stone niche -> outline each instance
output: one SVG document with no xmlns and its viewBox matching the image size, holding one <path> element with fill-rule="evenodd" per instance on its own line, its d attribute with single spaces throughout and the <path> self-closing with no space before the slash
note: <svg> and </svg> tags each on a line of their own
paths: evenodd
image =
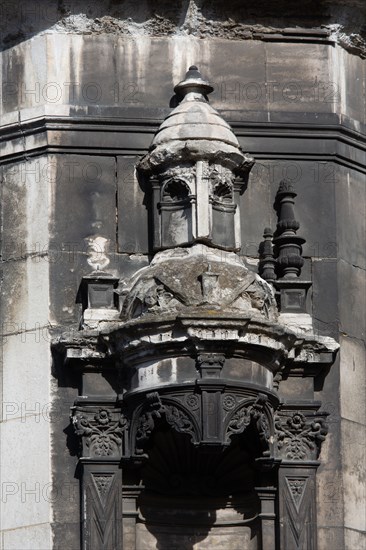
<svg viewBox="0 0 366 550">
<path fill-rule="evenodd" d="M 213 90 L 193 65 L 175 89 L 178 104 L 160 127 L 147 154 L 140 161 L 137 172 L 144 181 L 152 216 L 152 234 L 155 253 L 149 265 L 135 272 L 131 277 L 118 279 L 106 273 L 94 272 L 83 280 L 80 289 L 84 312 L 80 331 L 63 336 L 54 346 L 63 352 L 69 365 L 82 373 L 83 387 L 72 411 L 72 419 L 80 444 L 79 457 L 83 491 L 83 544 L 85 549 L 120 547 L 121 539 L 126 549 L 165 548 L 199 549 L 220 547 L 236 549 L 316 549 L 316 520 L 315 477 L 321 445 L 327 433 L 326 414 L 314 397 L 314 378 L 333 363 L 338 346 L 334 340 L 315 334 L 306 304 L 311 281 L 300 280 L 303 239 L 295 233 L 300 228 L 294 213 L 294 189 L 282 181 L 277 197 L 278 224 L 275 234 L 266 228 L 263 257 L 259 266 L 261 275 L 243 258 L 235 254 L 240 248 L 239 194 L 243 192 L 254 159 L 242 151 L 230 127 L 208 103 L 207 95 Z M 278 393 L 283 377 L 296 377 L 299 390 L 294 400 L 281 400 Z M 113 395 L 100 383 L 96 392 L 92 386 L 98 375 L 110 381 L 115 391 Z"/>
</svg>

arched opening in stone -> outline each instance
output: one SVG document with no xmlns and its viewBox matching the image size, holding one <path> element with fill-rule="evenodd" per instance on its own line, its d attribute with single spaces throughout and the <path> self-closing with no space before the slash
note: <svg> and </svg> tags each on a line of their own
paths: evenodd
<svg viewBox="0 0 366 550">
<path fill-rule="evenodd" d="M 247 434 L 234 437 L 229 447 L 210 451 L 193 445 L 188 435 L 177 433 L 162 418 L 157 424 L 149 442 L 147 450 L 148 458 L 141 469 L 141 482 L 144 488 L 138 500 L 137 541 L 138 550 L 198 550 L 209 549 L 218 546 L 235 550 L 258 550 L 260 546 L 259 536 L 260 528 L 260 504 L 255 489 L 258 479 L 257 469 L 255 460 L 260 454 L 257 433 L 250 427 Z"/>
<path fill-rule="evenodd" d="M 192 239 L 192 209 L 190 197 L 190 189 L 186 182 L 176 179 L 171 179 L 162 187 L 161 201 L 159 205 L 161 218 L 162 247 L 172 247 L 190 242 Z"/>
<path fill-rule="evenodd" d="M 234 200 L 232 186 L 227 182 L 216 182 L 212 187 L 211 201 L 212 211 L 212 238 L 214 243 L 226 248 L 235 248 L 235 233 L 234 218 L 236 207 Z"/>
</svg>

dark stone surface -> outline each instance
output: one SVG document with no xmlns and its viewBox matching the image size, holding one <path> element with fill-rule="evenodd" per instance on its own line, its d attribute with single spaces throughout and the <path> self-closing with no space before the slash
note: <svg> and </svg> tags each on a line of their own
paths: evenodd
<svg viewBox="0 0 366 550">
<path fill-rule="evenodd" d="M 339 320 L 338 316 L 337 263 L 335 259 L 315 259 L 312 264 L 313 282 L 313 296 L 312 300 L 313 306 L 313 316 L 315 329 L 321 334 L 337 338 L 338 332 L 338 324 Z"/>
<path fill-rule="evenodd" d="M 356 268 L 343 260 L 339 260 L 338 265 L 339 304 L 339 308 L 340 330 L 347 335 L 363 340 L 365 339 L 366 321 L 365 315 L 366 307 L 366 283 L 365 270 Z"/>
<path fill-rule="evenodd" d="M 273 207 L 280 179 L 287 178 L 291 180 L 297 193 L 295 204 L 295 214 L 300 224 L 298 234 L 306 239 L 303 249 L 303 256 L 317 258 L 336 258 L 335 205 L 334 192 L 335 168 L 332 163 L 311 161 L 307 162 L 296 160 L 265 160 L 259 159 L 254 166 L 250 176 L 248 186 L 241 199 L 242 255 L 257 256 L 259 244 L 262 240 L 263 231 L 265 227 L 271 227 L 274 231 L 277 222 L 276 213 Z M 317 222 L 313 223 L 314 218 Z"/>
<path fill-rule="evenodd" d="M 80 521 L 72 522 L 62 522 L 58 523 L 54 522 L 52 525 L 53 530 L 55 539 L 53 550 L 62 550 L 66 547 L 70 550 L 80 550 Z"/>
<path fill-rule="evenodd" d="M 63 251 L 55 250 L 49 254 L 52 259 L 49 266 L 51 279 L 55 282 L 50 289 L 50 298 L 51 302 L 52 318 L 57 324 L 63 325 L 70 324 L 79 324 L 81 316 L 81 303 L 78 297 L 78 292 L 82 277 L 90 274 L 93 269 L 87 262 L 88 257 L 86 253 L 75 251 Z M 131 276 L 134 272 L 148 264 L 148 258 L 144 255 L 137 255 L 117 254 L 110 248 L 107 256 L 110 261 L 107 267 L 108 272 L 116 275 L 127 277 Z"/>
<path fill-rule="evenodd" d="M 296 399 L 300 394 L 302 399 L 314 399 L 314 394 L 313 381 L 311 378 L 303 379 L 295 377 L 290 377 L 280 382 L 279 389 L 279 397 L 285 400 L 289 399 L 290 400 Z"/>
<path fill-rule="evenodd" d="M 139 157 L 118 157 L 117 164 L 117 181 L 118 189 L 117 193 L 118 201 L 118 251 L 123 253 L 144 254 L 149 253 L 149 234 L 148 230 L 149 216 L 148 208 L 149 196 L 143 191 L 144 184 L 138 180 L 135 170 Z"/>
<path fill-rule="evenodd" d="M 117 393 L 121 390 L 118 386 L 118 374 L 116 374 L 116 369 L 110 371 L 96 372 L 83 372 L 82 379 L 81 394 L 92 397 L 97 396 L 104 396 L 112 400 L 115 398 L 116 391 Z"/>
<path fill-rule="evenodd" d="M 339 167 L 339 173 L 335 189 L 336 210 L 337 224 L 337 256 L 356 268 L 366 269 L 365 249 L 366 221 L 366 204 L 365 179 L 363 175 L 354 170 L 347 170 L 343 167 Z"/>
<path fill-rule="evenodd" d="M 55 164 L 56 170 L 53 183 L 54 191 L 53 213 L 51 228 L 51 238 L 58 247 L 62 243 L 68 243 L 78 251 L 84 251 L 86 244 L 85 239 L 89 237 L 101 236 L 114 243 L 116 232 L 116 218 L 115 214 L 116 202 L 116 182 L 115 175 L 116 171 L 114 159 L 100 156 L 82 156 L 70 155 L 66 157 L 58 158 Z M 58 239 L 62 236 L 61 243 Z M 52 157 L 49 164 L 53 162 Z"/>
</svg>

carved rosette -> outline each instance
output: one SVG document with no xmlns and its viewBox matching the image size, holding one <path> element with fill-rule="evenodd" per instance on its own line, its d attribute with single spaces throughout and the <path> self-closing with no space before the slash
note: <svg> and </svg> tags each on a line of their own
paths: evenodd
<svg viewBox="0 0 366 550">
<path fill-rule="evenodd" d="M 105 407 L 81 407 L 77 406 L 72 408 L 72 416 L 71 418 L 76 434 L 81 437 L 82 443 L 82 456 L 103 459 L 110 459 L 120 457 L 122 453 L 123 441 L 124 433 L 127 427 L 128 421 L 122 413 L 120 409 L 113 409 Z"/>
<path fill-rule="evenodd" d="M 309 417 L 299 411 L 285 414 L 280 412 L 275 419 L 275 425 L 277 445 L 279 456 L 285 460 L 298 461 L 316 460 L 320 452 L 322 442 L 324 441 L 328 431 L 328 426 L 325 421 L 326 413 L 315 415 Z"/>
</svg>

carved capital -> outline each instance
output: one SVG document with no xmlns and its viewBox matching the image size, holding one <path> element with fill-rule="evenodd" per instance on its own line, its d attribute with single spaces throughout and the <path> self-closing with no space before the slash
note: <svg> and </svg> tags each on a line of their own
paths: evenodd
<svg viewBox="0 0 366 550">
<path fill-rule="evenodd" d="M 275 417 L 275 427 L 277 443 L 277 447 L 280 457 L 284 459 L 297 461 L 316 460 L 319 455 L 322 442 L 324 441 L 328 431 L 328 426 L 325 421 L 326 414 L 314 416 L 309 417 L 298 411 L 290 413 L 281 413 Z"/>
<path fill-rule="evenodd" d="M 122 446 L 124 433 L 128 425 L 128 421 L 122 413 L 120 409 L 109 408 L 104 406 L 96 407 L 81 407 L 77 406 L 72 408 L 72 416 L 71 418 L 76 434 L 81 437 L 82 443 L 82 456 L 105 459 L 119 458 L 122 453 Z"/>
</svg>

